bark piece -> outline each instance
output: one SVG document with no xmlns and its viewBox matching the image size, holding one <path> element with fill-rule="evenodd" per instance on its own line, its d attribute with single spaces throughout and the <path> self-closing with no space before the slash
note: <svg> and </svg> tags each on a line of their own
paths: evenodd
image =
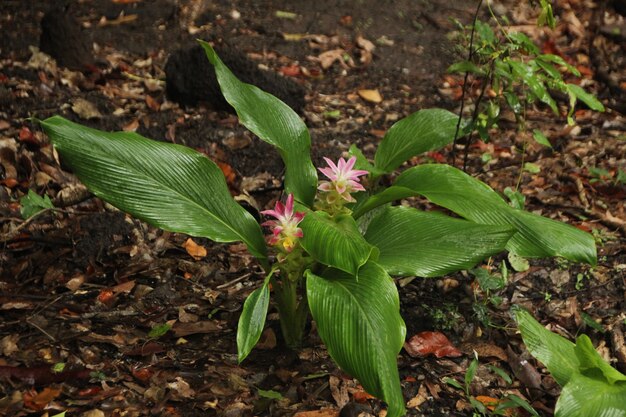
<svg viewBox="0 0 626 417">
<path fill-rule="evenodd" d="M 84 70 L 94 62 L 89 41 L 82 31 L 78 22 L 68 14 L 67 8 L 62 8 L 56 7 L 47 12 L 42 19 L 41 23 L 40 50 L 53 57 L 59 65 L 66 67 L 73 70 Z"/>
</svg>

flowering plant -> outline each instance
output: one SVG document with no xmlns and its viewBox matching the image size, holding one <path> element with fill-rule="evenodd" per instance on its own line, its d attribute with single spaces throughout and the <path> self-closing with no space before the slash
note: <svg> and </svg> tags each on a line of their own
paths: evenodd
<svg viewBox="0 0 626 417">
<path fill-rule="evenodd" d="M 405 340 L 406 329 L 399 312 L 399 296 L 391 275 L 434 277 L 470 267 L 503 249 L 523 257 L 560 256 L 572 260 L 596 263 L 594 239 L 576 228 L 511 207 L 491 188 L 461 171 L 444 164 L 426 164 L 405 169 L 387 189 L 380 188 L 378 180 L 418 154 L 448 145 L 453 139 L 457 121 L 456 115 L 441 109 L 421 110 L 395 123 L 382 140 L 371 164 L 354 145 L 348 159 L 326 160 L 327 167 L 317 168 L 325 178 L 320 182 L 310 156 L 310 132 L 296 113 L 278 99 L 236 78 L 205 41 L 201 43 L 214 67 L 224 96 L 237 112 L 240 122 L 260 138 L 277 148 L 285 164 L 285 200 L 276 202 L 274 209 L 263 211 L 270 234 L 265 238 L 260 224 L 231 197 L 221 170 L 212 161 L 195 151 L 179 145 L 151 141 L 131 132 L 108 133 L 80 126 L 57 116 L 40 122 L 63 159 L 93 193 L 122 210 L 163 229 L 204 237 L 220 242 L 243 241 L 267 273 L 265 280 L 245 301 L 236 334 L 240 362 L 250 353 L 262 334 L 272 291 L 275 296 L 285 343 L 295 349 L 301 344 L 309 311 L 332 358 L 345 371 L 359 379 L 365 390 L 387 402 L 389 417 L 405 413 L 396 358 Z M 460 218 L 389 204 L 395 200 L 419 195 L 457 214 Z"/>
</svg>

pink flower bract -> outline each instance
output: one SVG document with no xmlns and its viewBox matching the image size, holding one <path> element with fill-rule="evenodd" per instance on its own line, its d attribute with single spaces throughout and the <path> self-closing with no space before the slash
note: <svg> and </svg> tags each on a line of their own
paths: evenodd
<svg viewBox="0 0 626 417">
<path fill-rule="evenodd" d="M 331 181 L 321 181 L 317 189 L 327 192 L 336 191 L 343 199 L 349 202 L 357 201 L 349 194 L 353 192 L 365 190 L 360 181 L 359 176 L 367 175 L 369 171 L 361 170 L 352 170 L 356 161 L 356 157 L 352 157 L 347 161 L 343 158 L 339 159 L 337 164 L 328 158 L 324 157 L 324 159 L 329 166 L 325 168 L 318 168 L 320 172 L 326 176 Z"/>
<path fill-rule="evenodd" d="M 271 227 L 272 233 L 267 241 L 271 245 L 282 245 L 285 251 L 290 252 L 293 250 L 298 238 L 302 238 L 303 234 L 302 229 L 297 226 L 303 219 L 306 213 L 300 212 L 294 212 L 294 201 L 293 194 L 289 194 L 284 205 L 281 201 L 277 201 L 274 209 L 262 211 L 263 215 L 274 217 L 277 220 L 269 220 L 263 223 L 262 226 Z"/>
</svg>

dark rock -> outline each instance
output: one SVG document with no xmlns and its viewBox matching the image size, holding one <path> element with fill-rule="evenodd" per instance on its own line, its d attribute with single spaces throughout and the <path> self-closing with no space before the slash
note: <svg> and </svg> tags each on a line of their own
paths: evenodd
<svg viewBox="0 0 626 417">
<path fill-rule="evenodd" d="M 199 44 L 189 48 L 176 50 L 169 57 L 165 67 L 166 79 L 166 90 L 168 98 L 181 104 L 194 106 L 200 102 L 208 102 L 215 110 L 223 110 L 235 113 L 233 108 L 224 99 L 219 87 L 213 67 L 208 60 L 203 49 Z M 222 60 L 241 81 L 252 84 L 277 97 L 297 112 L 301 113 L 305 105 L 304 94 L 304 88 L 292 80 L 270 71 L 264 71 L 258 68 L 257 64 L 240 52 L 226 46 L 216 47 L 216 51 Z"/>
<path fill-rule="evenodd" d="M 42 19 L 41 24 L 40 50 L 53 57 L 59 65 L 66 67 L 73 70 L 84 70 L 94 62 L 89 41 L 82 31 L 78 22 L 68 14 L 66 7 L 55 7 L 46 13 Z"/>
</svg>

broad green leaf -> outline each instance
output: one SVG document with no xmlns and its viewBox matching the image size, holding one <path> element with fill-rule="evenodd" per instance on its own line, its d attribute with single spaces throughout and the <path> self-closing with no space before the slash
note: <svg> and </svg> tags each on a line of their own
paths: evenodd
<svg viewBox="0 0 626 417">
<path fill-rule="evenodd" d="M 230 194 L 222 172 L 218 166 L 205 156 L 189 148 L 174 144 L 152 141 L 132 132 L 122 132 L 108 133 L 73 123 L 59 116 L 55 116 L 39 122 L 60 154 L 62 160 L 95 195 L 138 218 L 163 229 L 211 239 L 220 242 L 244 241 L 251 253 L 262 260 L 266 258 L 266 244 L 260 227 L 252 215 L 236 203 Z"/>
<path fill-rule="evenodd" d="M 376 254 L 376 249 L 365 240 L 359 230 L 354 218 L 348 215 L 339 215 L 332 217 L 324 212 L 308 212 L 299 226 L 303 229 L 303 237 L 299 240 L 302 246 L 313 258 L 322 263 L 349 273 L 356 276 L 361 266 L 365 264 L 372 254 Z"/>
<path fill-rule="evenodd" d="M 515 60 L 510 59 L 506 62 L 511 66 L 513 74 L 518 75 L 529 88 L 531 93 L 538 99 L 544 103 L 550 106 L 554 113 L 558 115 L 558 109 L 554 100 L 550 95 L 545 85 L 533 70 L 531 66 Z"/>
<path fill-rule="evenodd" d="M 528 260 L 515 254 L 515 253 L 510 252 L 507 257 L 509 262 L 514 270 L 518 272 L 522 272 L 527 271 L 530 267 Z"/>
<path fill-rule="evenodd" d="M 577 358 L 574 344 L 563 337 L 549 331 L 533 318 L 529 312 L 518 307 L 516 307 L 514 311 L 515 318 L 522 336 L 524 342 L 529 352 L 537 359 L 544 364 L 559 385 L 565 386 L 572 377 L 574 375 L 579 373 L 579 362 Z"/>
<path fill-rule="evenodd" d="M 577 372 L 562 389 L 561 394 L 555 407 L 555 417 L 626 417 L 626 383 L 620 382 L 612 385 L 603 380 L 594 378 Z"/>
<path fill-rule="evenodd" d="M 458 116 L 446 110 L 440 109 L 424 109 L 416 112 L 394 124 L 386 133 L 379 146 L 375 156 L 375 167 L 386 172 L 390 172 L 412 157 L 425 152 L 443 147 L 453 141 L 458 120 Z"/>
<path fill-rule="evenodd" d="M 23 219 L 27 219 L 40 212 L 46 209 L 50 209 L 55 208 L 47 194 L 42 197 L 37 194 L 33 190 L 29 189 L 28 194 L 24 196 L 20 199 L 20 213 Z"/>
<path fill-rule="evenodd" d="M 626 383 L 626 376 L 618 371 L 605 361 L 595 349 L 591 341 L 588 336 L 583 334 L 577 338 L 575 351 L 580 364 L 580 368 L 581 373 L 591 376 L 597 379 L 602 379 L 611 385 L 618 383 Z"/>
<path fill-rule="evenodd" d="M 447 72 L 452 73 L 464 73 L 468 72 L 480 75 L 485 75 L 485 71 L 474 63 L 470 61 L 464 60 L 455 63 L 448 67 Z"/>
<path fill-rule="evenodd" d="M 372 220 L 365 235 L 365 239 L 381 251 L 377 262 L 391 275 L 431 277 L 441 276 L 451 272 L 470 268 L 487 257 L 503 251 L 507 242 L 516 231 L 509 226 L 482 225 L 464 220 L 452 218 L 439 213 L 419 211 L 413 208 L 401 207 L 389 207 Z"/>
<path fill-rule="evenodd" d="M 313 318 L 316 322 L 319 334 L 326 345 L 331 356 L 343 370 L 357 378 L 367 392 L 385 401 L 388 405 L 387 417 L 397 417 L 403 415 L 405 411 L 397 364 L 397 355 L 405 342 L 406 329 L 399 312 L 399 298 L 394 282 L 379 265 L 369 262 L 360 269 L 358 283 L 354 276 L 335 270 L 328 270 L 320 276 L 307 270 L 307 295 Z"/>
<path fill-rule="evenodd" d="M 507 243 L 506 249 L 520 256 L 530 258 L 559 256 L 570 260 L 589 263 L 595 266 L 596 260 L 596 251 L 594 239 L 591 235 L 566 224 L 510 207 L 498 194 L 487 185 L 455 168 L 444 164 L 425 164 L 404 171 L 397 179 L 393 186 L 376 195 L 371 196 L 354 214 L 357 216 L 388 202 L 413 195 L 423 195 L 435 204 L 442 206 L 475 223 L 497 225 L 510 225 L 518 231 Z"/>
<path fill-rule="evenodd" d="M 199 41 L 204 49 L 209 60 L 215 67 L 216 74 L 222 93 L 229 104 L 235 109 L 242 124 L 261 139 L 277 147 L 285 164 L 286 169 L 285 178 L 285 189 L 287 193 L 293 193 L 296 200 L 310 207 L 315 196 L 318 178 L 310 157 L 310 149 L 311 143 L 308 129 L 302 120 L 291 108 L 274 96 L 265 92 L 254 86 L 240 81 L 234 75 L 223 63 L 210 45 L 203 41 Z"/>
<path fill-rule="evenodd" d="M 255 290 L 249 295 L 244 303 L 243 309 L 238 323 L 237 334 L 238 362 L 241 363 L 248 355 L 261 337 L 264 327 L 270 300 L 269 282 L 270 274 L 265 280 L 263 285 Z"/>
<path fill-rule="evenodd" d="M 427 164 L 412 168 L 402 173 L 395 182 L 397 186 L 411 189 L 416 193 L 424 196 L 434 203 L 450 210 L 469 220 L 482 224 L 493 224 L 510 225 L 518 231 L 507 244 L 507 250 L 523 257 L 545 257 L 560 256 L 567 259 L 595 264 L 596 260 L 595 242 L 592 236 L 566 224 L 510 207 L 497 193 L 484 183 L 451 166 L 440 164 Z"/>
<path fill-rule="evenodd" d="M 577 85 L 573 84 L 566 84 L 567 89 L 569 93 L 586 104 L 589 108 L 595 111 L 604 112 L 605 110 L 603 104 L 599 101 L 591 94 L 586 92 L 584 89 Z"/>
</svg>

